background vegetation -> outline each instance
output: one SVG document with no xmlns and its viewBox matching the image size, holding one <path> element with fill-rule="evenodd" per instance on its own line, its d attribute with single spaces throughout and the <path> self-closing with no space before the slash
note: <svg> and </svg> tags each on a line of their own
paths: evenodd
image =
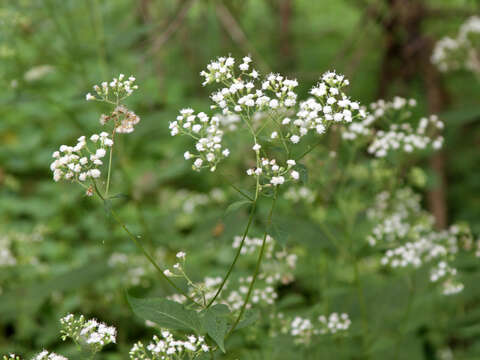
<svg viewBox="0 0 480 360">
<path fill-rule="evenodd" d="M 100 355 L 106 359 L 124 359 L 133 341 L 150 338 L 154 331 L 134 316 L 125 299 L 126 289 L 134 293 L 163 295 L 171 293 L 100 206 L 70 184 L 54 184 L 48 165 L 58 144 L 72 144 L 79 135 L 95 131 L 102 106 L 85 102 L 85 94 L 93 85 L 121 73 L 136 75 L 140 90 L 127 101 L 143 119 L 133 136 L 119 144 L 112 186 L 129 197 L 117 201 L 123 218 L 164 263 L 173 263 L 176 251 L 187 250 L 191 272 L 199 277 L 222 274 L 233 256 L 231 240 L 240 233 L 248 215 L 245 208 L 225 215 L 225 208 L 238 197 L 219 176 L 194 174 L 181 156 L 188 142 L 169 137 L 168 124 L 182 107 L 208 110 L 208 91 L 201 87 L 199 73 L 214 56 L 251 54 L 261 70 L 284 73 L 299 80 L 302 98 L 325 70 L 334 69 L 351 79 L 350 95 L 364 104 L 395 95 L 417 98 L 419 114 L 438 113 L 446 124 L 444 151 L 438 155 L 415 160 L 415 165 L 424 170 L 427 184 L 415 188 L 428 199 L 423 205 L 434 213 L 439 228 L 458 221 L 468 222 L 475 234 L 480 234 L 480 81 L 467 72 L 439 74 L 428 61 L 435 40 L 455 32 L 466 18 L 480 11 L 475 0 L 341 0 L 331 1 L 291 0 L 210 1 L 98 0 L 2 0 L 0 10 L 0 247 L 11 249 L 18 264 L 0 267 L 0 353 L 15 352 L 27 358 L 44 347 L 67 355 L 74 354 L 75 347 L 58 339 L 59 318 L 69 312 L 82 313 L 118 327 L 119 341 Z M 279 337 L 267 336 L 268 318 L 253 331 L 239 334 L 229 339 L 230 359 L 335 358 L 390 358 L 394 348 L 400 359 L 443 359 L 439 354 L 451 348 L 456 359 L 480 359 L 479 265 L 466 261 L 465 292 L 446 299 L 430 289 L 421 270 L 415 274 L 418 293 L 407 322 L 398 325 L 407 304 L 408 281 L 403 273 L 383 277 L 368 256 L 359 264 L 370 327 L 367 336 L 359 323 L 353 330 L 353 339 L 321 343 L 301 349 Z M 313 204 L 279 202 L 278 236 L 300 256 L 294 283 L 279 289 L 279 307 L 290 313 L 306 313 L 316 307 L 335 307 L 357 319 L 361 310 L 353 283 L 353 269 L 339 261 L 318 224 L 331 223 L 334 233 L 341 230 L 337 214 L 329 210 L 328 201 L 319 196 Z M 243 159 L 239 153 L 225 172 L 243 177 Z M 127 253 L 129 261 L 112 266 L 111 256 L 115 253 Z M 361 221 L 355 231 L 355 244 L 363 243 Z M 370 350 L 362 353 L 361 336 L 369 337 Z M 344 196 L 351 206 L 365 198 Z M 309 177 L 322 176 L 320 163 L 310 160 L 319 171 Z M 367 176 L 357 190 L 367 188 L 371 179 Z M 259 213 L 267 213 L 267 207 L 260 206 Z M 364 197 L 375 195 L 374 187 Z"/>
</svg>

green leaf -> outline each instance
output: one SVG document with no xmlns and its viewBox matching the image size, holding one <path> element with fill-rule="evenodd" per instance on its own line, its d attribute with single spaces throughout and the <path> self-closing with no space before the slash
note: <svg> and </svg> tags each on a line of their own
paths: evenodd
<svg viewBox="0 0 480 360">
<path fill-rule="evenodd" d="M 182 304 L 162 298 L 151 298 L 143 299 L 131 297 L 127 293 L 127 299 L 134 313 L 138 316 L 146 320 L 152 321 L 162 327 L 174 330 L 193 330 L 195 333 L 200 334 L 204 333 L 201 320 L 198 313 L 196 311 L 185 308 Z"/>
<path fill-rule="evenodd" d="M 243 206 L 251 204 L 252 202 L 248 200 L 240 200 L 233 203 L 228 206 L 225 212 L 225 215 L 227 215 L 233 212 L 234 212 Z"/>
<path fill-rule="evenodd" d="M 52 293 L 57 292 L 65 293 L 71 291 L 79 291 L 84 287 L 91 285 L 92 279 L 101 279 L 110 273 L 110 268 L 105 260 L 98 259 L 92 259 L 91 263 L 56 276 L 43 281 L 34 281 L 20 284 L 16 286 L 0 296 L 0 318 L 4 321 L 14 319 L 19 313 L 34 314 L 43 303 Z"/>
<path fill-rule="evenodd" d="M 260 318 L 260 314 L 258 310 L 259 309 L 249 309 L 244 313 L 243 318 L 238 324 L 236 327 L 237 330 L 240 329 L 247 327 L 253 324 Z"/>
<path fill-rule="evenodd" d="M 205 329 L 210 337 L 214 340 L 221 350 L 225 353 L 224 343 L 224 339 L 227 332 L 228 327 L 227 322 L 227 318 L 230 313 L 228 306 L 221 304 L 216 304 L 205 311 L 203 320 L 203 324 Z"/>
</svg>

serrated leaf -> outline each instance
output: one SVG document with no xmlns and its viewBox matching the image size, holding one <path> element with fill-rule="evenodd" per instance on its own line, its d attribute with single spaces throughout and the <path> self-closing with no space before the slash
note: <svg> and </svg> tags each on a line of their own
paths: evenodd
<svg viewBox="0 0 480 360">
<path fill-rule="evenodd" d="M 145 320 L 148 320 L 154 322 L 160 326 L 163 327 L 174 330 L 193 330 L 195 333 L 200 334 L 204 333 L 201 320 L 199 315 L 196 311 L 185 308 L 182 304 L 163 298 L 151 298 L 143 299 L 131 297 L 127 293 L 127 299 L 135 314 Z"/>
<path fill-rule="evenodd" d="M 229 205 L 225 211 L 225 215 L 227 215 L 239 209 L 243 206 L 251 204 L 251 201 L 247 200 L 239 200 Z"/>
<path fill-rule="evenodd" d="M 227 318 L 230 313 L 228 306 L 221 304 L 216 304 L 211 307 L 205 311 L 204 315 L 203 322 L 204 327 L 208 334 L 215 342 L 225 354 L 224 339 L 227 332 L 228 327 L 227 322 Z"/>
</svg>

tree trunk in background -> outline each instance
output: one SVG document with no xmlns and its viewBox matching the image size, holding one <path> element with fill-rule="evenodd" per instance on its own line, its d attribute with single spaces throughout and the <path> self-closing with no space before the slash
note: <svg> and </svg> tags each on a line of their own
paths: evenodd
<svg viewBox="0 0 480 360">
<path fill-rule="evenodd" d="M 447 95 L 436 69 L 430 62 L 430 57 L 433 46 L 433 40 L 422 34 L 422 24 L 428 17 L 428 12 L 422 0 L 385 0 L 388 6 L 387 15 L 379 19 L 385 40 L 385 49 L 380 72 L 378 97 L 383 98 L 388 97 L 391 89 L 395 86 L 405 87 L 413 80 L 420 78 L 423 82 L 428 102 L 429 112 L 433 114 L 443 111 L 447 101 Z M 446 159 L 443 153 L 439 152 L 430 159 L 430 166 L 437 176 L 439 180 L 433 189 L 430 189 L 428 196 L 430 211 L 434 214 L 437 228 L 443 228 L 447 227 L 446 164 Z M 395 88 L 395 93 L 400 89 Z"/>
<path fill-rule="evenodd" d="M 280 16 L 280 34 L 279 38 L 280 42 L 280 51 L 282 58 L 283 65 L 286 70 L 290 70 L 294 65 L 294 59 L 292 47 L 291 21 L 293 13 L 292 0 L 283 0 L 280 4 L 280 10 L 279 8 Z"/>
<path fill-rule="evenodd" d="M 447 193 L 446 168 L 446 159 L 444 151 L 439 151 L 434 154 L 430 161 L 430 165 L 439 178 L 434 188 L 429 191 L 428 196 L 429 206 L 436 220 L 436 223 L 439 228 L 444 228 L 448 225 Z M 427 38 L 424 45 L 424 50 L 423 67 L 424 79 L 430 113 L 437 114 L 441 112 L 445 109 L 448 102 L 448 95 L 441 81 L 441 77 L 436 68 L 430 61 L 430 55 L 434 45 L 434 40 Z"/>
</svg>

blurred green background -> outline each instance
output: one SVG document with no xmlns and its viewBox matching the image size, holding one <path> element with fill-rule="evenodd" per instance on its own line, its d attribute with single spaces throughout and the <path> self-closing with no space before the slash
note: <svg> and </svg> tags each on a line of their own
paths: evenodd
<svg viewBox="0 0 480 360">
<path fill-rule="evenodd" d="M 233 255 L 230 248 L 220 251 L 242 228 L 248 214 L 224 215 L 224 211 L 235 195 L 227 190 L 220 198 L 211 189 L 226 187 L 219 177 L 194 174 L 181 156 L 189 141 L 169 137 L 168 124 L 184 106 L 207 111 L 209 90 L 202 87 L 199 73 L 215 56 L 250 54 L 262 72 L 279 72 L 298 79 L 301 99 L 324 71 L 331 69 L 347 75 L 351 82 L 348 94 L 364 103 L 396 95 L 418 98 L 420 113 L 437 112 L 446 123 L 444 153 L 420 164 L 428 175 L 425 206 L 435 214 L 441 227 L 456 221 L 468 221 L 476 234 L 480 233 L 480 79 L 467 72 L 438 74 L 428 61 L 431 48 L 438 38 L 456 33 L 460 24 L 469 16 L 480 12 L 480 6 L 476 0 L 234 0 L 230 1 L 198 0 L 0 0 L 0 249 L 10 246 L 18 261 L 17 267 L 0 266 L 0 353 L 15 351 L 27 357 L 44 348 L 72 354 L 73 347 L 58 340 L 58 319 L 67 312 L 80 312 L 119 327 L 119 343 L 101 355 L 109 359 L 124 359 L 134 340 L 151 337 L 152 332 L 134 317 L 125 300 L 125 289 L 162 294 L 171 292 L 166 285 L 153 280 L 152 272 L 115 224 L 105 214 L 102 205 L 85 197 L 81 190 L 70 184 L 54 184 L 49 167 L 52 152 L 61 144 L 72 144 L 78 136 L 95 132 L 103 105 L 85 102 L 85 95 L 94 85 L 123 73 L 136 76 L 140 89 L 128 99 L 129 106 L 143 119 L 134 134 L 119 141 L 113 184 L 117 193 L 128 193 L 128 200 L 119 200 L 126 223 L 158 252 L 157 257 L 171 263 L 176 251 L 186 248 L 192 268 L 206 274 L 222 274 Z M 418 322 L 408 329 L 409 338 L 400 359 L 437 359 L 438 350 L 450 346 L 461 359 L 480 359 L 480 321 L 478 276 L 472 276 L 459 300 L 428 300 L 419 307 Z M 325 245 L 310 224 L 305 210 L 320 216 L 325 207 L 302 209 L 298 205 L 290 228 L 301 233 L 292 245 L 303 257 L 297 276 L 300 280 L 285 292 L 301 310 L 314 305 L 322 285 L 316 275 L 326 261 L 321 255 Z M 261 330 L 256 337 L 233 338 L 230 347 L 239 350 L 230 358 L 287 359 L 298 353 L 294 347 L 273 355 L 279 344 L 262 338 Z M 402 302 L 402 277 L 375 285 L 367 296 L 394 312 L 397 302 Z M 107 264 L 112 252 L 130 253 L 128 263 L 115 267 Z M 373 351 L 373 358 L 386 359 L 392 344 L 386 340 Z M 370 303 L 377 322 L 390 322 L 381 307 Z M 335 347 L 320 347 L 321 353 L 335 359 Z M 241 157 L 229 171 L 242 177 Z M 293 205 L 280 205 L 284 216 L 291 216 Z M 331 295 L 345 298 L 340 288 L 334 288 Z M 320 359 L 320 354 L 302 353 L 305 358 Z M 422 317 L 422 305 L 435 310 Z M 344 358 L 358 358 L 350 352 L 345 352 Z M 395 329 L 395 320 L 388 327 Z"/>
</svg>

